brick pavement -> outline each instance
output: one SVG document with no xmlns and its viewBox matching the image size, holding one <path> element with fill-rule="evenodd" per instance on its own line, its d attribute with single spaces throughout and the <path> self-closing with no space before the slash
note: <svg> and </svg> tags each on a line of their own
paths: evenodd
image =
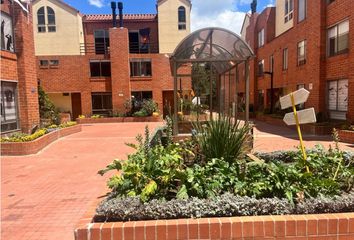
<svg viewBox="0 0 354 240">
<path fill-rule="evenodd" d="M 294 150 L 299 144 L 298 136 L 296 131 L 285 127 L 280 126 L 272 125 L 257 120 L 254 121 L 255 125 L 254 134 L 254 150 L 259 151 L 268 152 L 280 150 Z M 304 143 L 306 148 L 312 148 L 317 144 L 321 144 L 327 148 L 331 145 L 334 146 L 334 143 L 331 136 L 320 136 L 304 134 L 303 137 Z M 340 143 L 340 148 L 344 150 L 344 149 L 354 151 L 354 144 L 344 143 Z"/>
<path fill-rule="evenodd" d="M 76 224 L 86 211 L 104 190 L 107 177 L 102 177 L 96 174 L 99 169 L 104 167 L 115 158 L 125 158 L 127 153 L 133 150 L 123 143 L 134 141 L 136 133 L 143 133 L 146 124 L 152 129 L 162 123 L 120 123 L 118 124 L 100 124 L 83 126 L 83 131 L 79 133 L 63 138 L 55 142 L 38 154 L 20 157 L 1 157 L 1 239 L 6 240 L 60 240 L 73 239 L 73 231 Z"/>
</svg>

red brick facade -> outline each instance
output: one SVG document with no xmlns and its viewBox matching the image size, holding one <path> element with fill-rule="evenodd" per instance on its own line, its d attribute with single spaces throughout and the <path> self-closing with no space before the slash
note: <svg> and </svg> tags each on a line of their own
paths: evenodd
<svg viewBox="0 0 354 240">
<path fill-rule="evenodd" d="M 347 120 L 354 122 L 354 72 L 351 68 L 354 63 L 354 11 L 354 1 L 348 0 L 336 0 L 328 5 L 327 0 L 306 0 L 306 19 L 298 23 L 298 0 L 294 0 L 294 14 L 293 18 L 294 24 L 292 28 L 276 37 L 275 34 L 275 7 L 271 8 L 266 8 L 261 14 L 251 14 L 250 23 L 246 31 L 246 40 L 254 50 L 256 57 L 251 63 L 251 72 L 250 79 L 254 86 L 251 84 L 251 103 L 254 103 L 256 110 L 261 108 L 258 97 L 259 91 L 263 91 L 265 107 L 269 108 L 270 102 L 269 98 L 270 94 L 270 75 L 258 76 L 258 62 L 264 59 L 264 71 L 271 71 L 270 66 L 270 56 L 274 56 L 274 67 L 273 67 L 275 95 L 275 101 L 279 100 L 279 94 L 286 94 L 297 89 L 298 85 L 303 84 L 311 93 L 309 98 L 305 105 L 307 107 L 315 107 L 316 112 L 328 115 L 328 81 L 335 80 L 348 79 L 348 110 L 346 116 Z M 327 39 L 327 32 L 330 27 L 343 21 L 344 20 L 349 20 L 349 50 L 345 53 L 334 56 L 327 56 L 327 50 L 328 46 Z M 306 40 L 306 63 L 302 65 L 298 65 L 297 58 L 297 49 L 298 43 L 303 40 Z M 264 46 L 258 47 L 258 32 L 263 28 L 265 32 L 265 42 Z M 288 48 L 288 69 L 283 71 L 283 49 Z M 253 94 L 256 98 L 252 98 Z"/>
<path fill-rule="evenodd" d="M 9 3 L 9 1 L 5 1 L 1 5 L 2 14 L 4 13 L 11 17 L 13 29 L 14 51 L 1 50 L 1 62 L 0 66 L 1 74 L 1 80 L 4 82 L 16 82 L 17 93 L 15 97 L 18 111 L 17 116 L 18 121 L 17 128 L 14 127 L 10 130 L 16 130 L 20 129 L 24 132 L 30 132 L 32 128 L 39 124 L 39 113 L 38 102 L 37 83 L 36 60 L 34 50 L 34 46 L 32 22 L 32 13 L 30 7 L 28 13 L 23 10 L 17 3 Z M 7 129 L 3 131 L 3 133 L 9 130 Z"/>
<path fill-rule="evenodd" d="M 92 115 L 92 104 L 91 93 L 100 92 L 112 93 L 112 98 L 113 112 L 123 113 L 125 110 L 124 103 L 131 99 L 131 92 L 138 91 L 152 91 L 153 98 L 158 104 L 160 110 L 162 113 L 164 104 L 163 91 L 173 91 L 173 79 L 170 66 L 169 57 L 158 53 L 158 27 L 156 15 L 146 15 L 141 15 L 147 19 L 139 19 L 139 15 L 124 15 L 130 17 L 124 21 L 124 28 L 112 28 L 112 20 L 99 20 L 102 16 L 96 19 L 95 15 L 89 15 L 84 18 L 84 23 L 85 45 L 92 51 L 86 51 L 82 56 L 37 56 L 37 62 L 38 78 L 45 91 L 49 93 L 80 93 L 81 99 L 81 114 L 88 115 Z M 150 28 L 150 53 L 130 53 L 129 46 L 129 31 L 136 31 L 147 28 Z M 152 76 L 136 77 L 132 77 L 130 71 L 130 59 L 151 59 Z M 90 60 L 109 60 L 111 64 L 111 77 L 96 78 L 90 77 Z M 94 30 L 101 30 L 99 29 L 109 30 L 109 54 L 96 54 L 94 50 Z M 59 66 L 55 67 L 44 67 L 39 66 L 39 60 L 59 60 Z M 183 89 L 191 89 L 191 85 L 190 81 L 183 81 Z"/>
</svg>

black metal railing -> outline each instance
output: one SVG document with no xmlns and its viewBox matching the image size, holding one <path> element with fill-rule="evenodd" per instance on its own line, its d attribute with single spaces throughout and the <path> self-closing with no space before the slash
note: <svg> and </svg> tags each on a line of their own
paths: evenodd
<svg viewBox="0 0 354 240">
<path fill-rule="evenodd" d="M 154 53 L 158 53 L 158 44 L 156 43 L 150 43 L 152 42 L 146 43 L 130 42 L 129 45 L 129 53 L 134 54 L 145 54 Z"/>
<path fill-rule="evenodd" d="M 96 54 L 101 55 L 99 54 L 106 55 L 110 53 L 109 47 L 109 44 L 101 43 L 81 43 L 80 46 L 80 53 L 81 55 L 90 54 Z"/>
</svg>

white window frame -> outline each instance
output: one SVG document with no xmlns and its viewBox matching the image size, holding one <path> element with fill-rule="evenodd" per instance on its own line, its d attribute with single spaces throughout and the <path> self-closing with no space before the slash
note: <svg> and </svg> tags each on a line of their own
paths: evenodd
<svg viewBox="0 0 354 240">
<path fill-rule="evenodd" d="M 285 3 L 284 8 L 284 23 L 286 23 L 291 20 L 293 19 L 293 15 L 294 5 L 293 0 L 285 0 L 284 5 Z"/>
<path fill-rule="evenodd" d="M 263 40 L 265 40 L 264 36 L 265 36 L 264 32 L 264 28 L 262 28 L 258 33 L 258 47 L 260 47 L 264 46 L 265 41 Z"/>
<path fill-rule="evenodd" d="M 284 48 L 283 51 L 283 65 L 282 63 L 283 67 L 283 71 L 287 70 L 288 68 L 288 48 Z"/>
<path fill-rule="evenodd" d="M 338 41 L 340 36 L 343 35 L 348 34 L 348 39 L 349 37 L 349 35 L 350 23 L 348 19 L 345 20 L 340 22 L 334 25 L 327 29 L 327 56 L 330 56 L 328 57 L 339 55 L 348 52 L 350 44 L 349 38 L 347 42 L 348 43 L 347 48 L 340 51 L 339 52 L 338 45 Z M 331 37 L 330 36 L 330 31 L 332 30 L 334 31 L 335 43 L 335 49 L 334 54 L 331 54 L 330 51 L 330 41 Z M 346 25 L 348 26 L 348 30 L 346 32 L 340 33 L 340 27 L 344 25 Z"/>
</svg>

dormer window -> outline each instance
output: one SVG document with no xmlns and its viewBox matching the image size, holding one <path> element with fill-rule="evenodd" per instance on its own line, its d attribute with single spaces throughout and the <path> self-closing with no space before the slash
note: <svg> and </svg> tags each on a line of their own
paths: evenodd
<svg viewBox="0 0 354 240">
<path fill-rule="evenodd" d="M 181 30 L 185 30 L 186 28 L 186 11 L 185 7 L 181 6 L 178 9 L 178 29 Z"/>
<path fill-rule="evenodd" d="M 48 32 L 56 32 L 55 14 L 54 10 L 50 7 L 42 7 L 38 9 L 37 14 L 37 20 L 38 32 L 46 32 L 48 27 Z M 45 11 L 46 8 L 46 13 Z M 46 16 L 47 14 L 47 18 Z M 47 25 L 46 23 L 47 21 Z"/>
<path fill-rule="evenodd" d="M 293 4 L 293 0 L 285 0 L 284 15 L 284 23 L 286 23 L 291 20 L 293 19 L 293 8 L 294 8 Z"/>
</svg>

